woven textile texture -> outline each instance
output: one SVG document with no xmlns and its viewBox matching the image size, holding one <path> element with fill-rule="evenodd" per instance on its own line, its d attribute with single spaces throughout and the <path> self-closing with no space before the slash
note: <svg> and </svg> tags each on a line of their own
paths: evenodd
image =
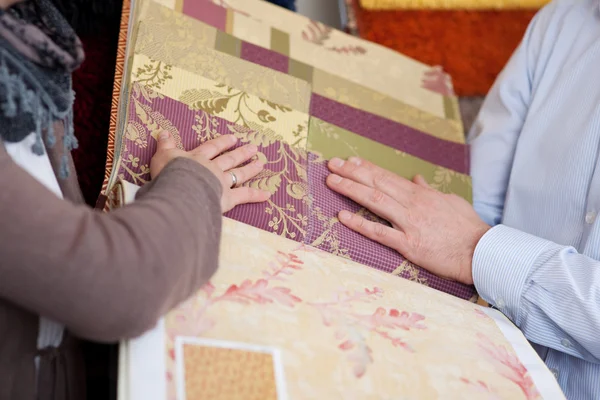
<svg viewBox="0 0 600 400">
<path fill-rule="evenodd" d="M 468 300 L 475 294 L 472 288 L 438 278 L 419 268 L 408 264 L 403 257 L 395 251 L 361 236 L 338 223 L 336 214 L 343 209 L 377 220 L 377 218 L 352 201 L 337 194 L 326 187 L 325 181 L 328 171 L 325 159 L 306 150 L 306 145 L 292 146 L 271 135 L 223 119 L 160 94 L 134 83 L 129 103 L 129 117 L 122 147 L 119 178 L 141 186 L 149 180 L 149 162 L 156 149 L 155 137 L 161 129 L 168 130 L 182 149 L 191 150 L 206 140 L 226 134 L 233 134 L 239 139 L 238 146 L 249 143 L 257 145 L 260 153 L 258 157 L 266 163 L 266 170 L 248 184 L 273 193 L 267 204 L 250 204 L 237 207 L 225 216 L 264 230 L 326 251 L 387 272 L 392 273 L 402 266 L 406 269 L 398 275 Z"/>
</svg>

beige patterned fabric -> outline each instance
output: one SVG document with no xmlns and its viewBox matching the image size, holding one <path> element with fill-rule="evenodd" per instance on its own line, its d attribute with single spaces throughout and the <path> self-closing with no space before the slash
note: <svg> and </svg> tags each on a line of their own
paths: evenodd
<svg viewBox="0 0 600 400">
<path fill-rule="evenodd" d="M 236 350 L 257 355 L 249 358 L 238 354 L 238 363 L 269 359 L 274 368 L 262 379 L 271 386 L 274 382 L 280 398 L 308 399 L 359 398 L 472 399 L 476 398 L 519 399 L 540 399 L 553 392 L 552 399 L 562 398 L 555 382 L 533 350 L 517 353 L 513 347 L 528 346 L 522 335 L 509 341 L 497 325 L 508 322 L 499 314 L 470 303 L 455 299 L 412 282 L 390 279 L 388 275 L 230 220 L 225 220 L 219 272 L 203 290 L 168 315 L 155 331 L 137 343 L 139 352 L 129 352 L 130 368 L 135 368 L 162 353 L 167 376 L 148 375 L 162 380 L 170 399 L 179 399 L 195 387 L 197 366 L 186 363 L 186 348 L 195 347 Z M 140 393 L 156 385 L 150 378 Z"/>
</svg>

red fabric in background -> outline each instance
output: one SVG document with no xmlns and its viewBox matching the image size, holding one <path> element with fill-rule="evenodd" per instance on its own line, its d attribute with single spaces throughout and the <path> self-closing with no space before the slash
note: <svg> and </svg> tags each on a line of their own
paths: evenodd
<svg viewBox="0 0 600 400">
<path fill-rule="evenodd" d="M 104 176 L 114 75 L 116 59 L 117 33 L 113 26 L 101 27 L 95 34 L 81 37 L 86 54 L 86 59 L 83 64 L 73 75 L 73 85 L 76 95 L 74 107 L 74 118 L 75 134 L 79 142 L 79 148 L 73 152 L 79 183 L 86 201 L 89 205 L 94 206 L 101 189 Z"/>
<path fill-rule="evenodd" d="M 460 96 L 480 96 L 485 95 L 521 40 L 530 21 L 536 12 L 535 10 L 472 11 L 460 10 L 393 10 L 375 11 L 363 9 L 357 0 L 351 0 L 356 16 L 359 34 L 363 38 L 383 45 L 429 65 L 440 65 L 452 76 L 455 92 Z"/>
</svg>

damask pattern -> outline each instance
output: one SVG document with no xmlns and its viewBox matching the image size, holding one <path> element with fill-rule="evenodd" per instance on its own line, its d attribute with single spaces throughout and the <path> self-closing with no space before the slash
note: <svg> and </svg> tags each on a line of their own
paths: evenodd
<svg viewBox="0 0 600 400">
<path fill-rule="evenodd" d="M 344 209 L 378 221 L 375 216 L 352 201 L 337 194 L 326 187 L 325 181 L 328 171 L 325 159 L 304 149 L 283 143 L 276 135 L 253 130 L 247 126 L 230 122 L 215 116 L 199 107 L 190 106 L 167 97 L 139 84 L 134 84 L 130 101 L 129 117 L 119 174 L 120 178 L 141 186 L 149 180 L 149 162 L 156 149 L 156 136 L 160 130 L 168 130 L 182 149 L 190 150 L 207 140 L 226 134 L 233 134 L 239 139 L 238 146 L 249 143 L 259 147 L 258 157 L 266 164 L 265 170 L 247 185 L 271 192 L 272 196 L 266 204 L 248 204 L 237 207 L 225 215 L 231 218 L 290 239 L 324 250 L 338 256 L 348 258 L 365 265 L 391 273 L 401 265 L 407 265 L 405 259 L 395 251 L 353 232 L 338 221 L 337 213 Z M 438 278 L 416 266 L 414 271 L 407 267 L 406 271 L 398 272 L 399 276 L 419 282 L 465 299 L 470 299 L 474 293 L 473 288 Z"/>
<path fill-rule="evenodd" d="M 156 137 L 161 130 L 168 130 L 181 148 L 189 151 L 206 141 L 225 134 L 235 135 L 239 140 L 237 147 L 247 144 L 256 144 L 259 148 L 258 158 L 266 164 L 265 170 L 251 182 L 250 186 L 271 192 L 272 196 L 267 204 L 249 204 L 234 208 L 227 216 L 283 236 L 300 241 L 304 240 L 308 223 L 306 152 L 283 143 L 274 133 L 253 130 L 246 126 L 229 122 L 197 108 L 191 107 L 155 92 L 148 88 L 134 83 L 130 97 L 128 122 L 122 145 L 122 156 L 117 177 L 141 186 L 150 180 L 149 163 L 156 149 Z"/>
<path fill-rule="evenodd" d="M 274 136 L 295 148 L 305 146 L 308 129 L 309 118 L 308 114 L 257 96 L 243 89 L 224 84 L 150 58 L 142 54 L 135 54 L 132 60 L 132 80 L 159 93 L 187 104 L 190 108 L 202 110 L 231 122 L 242 125 L 270 136 Z"/>
</svg>

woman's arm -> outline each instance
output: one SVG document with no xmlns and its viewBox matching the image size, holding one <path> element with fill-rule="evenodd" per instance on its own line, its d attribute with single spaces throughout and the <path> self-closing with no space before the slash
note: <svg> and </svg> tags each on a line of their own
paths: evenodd
<svg viewBox="0 0 600 400">
<path fill-rule="evenodd" d="M 70 330 L 83 338 L 100 341 L 113 341 L 138 335 L 153 327 L 157 320 L 170 309 L 190 296 L 207 281 L 217 268 L 221 223 L 221 183 L 209 170 L 191 159 L 178 158 L 168 164 L 135 203 L 106 215 L 59 199 L 13 162 L 0 143 L 0 255 L 0 296 L 30 311 L 63 323 Z"/>
</svg>

